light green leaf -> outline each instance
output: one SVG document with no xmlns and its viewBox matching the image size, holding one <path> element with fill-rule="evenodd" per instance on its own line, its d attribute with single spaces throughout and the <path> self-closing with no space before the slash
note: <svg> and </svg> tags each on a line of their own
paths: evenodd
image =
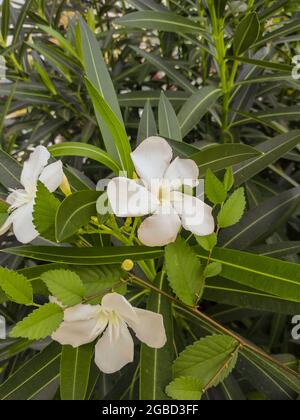
<svg viewBox="0 0 300 420">
<path fill-rule="evenodd" d="M 164 137 L 165 137 L 179 141 L 182 141 L 181 131 L 177 117 L 173 107 L 168 99 L 162 91 L 160 99 L 158 111 L 159 123 L 159 134 Z"/>
<path fill-rule="evenodd" d="M 75 234 L 82 227 L 88 224 L 92 216 L 96 216 L 97 212 L 96 207 L 97 200 L 102 193 L 97 191 L 86 190 L 77 192 L 67 197 L 61 204 L 58 209 L 56 216 L 56 224 L 55 228 L 57 241 L 62 242 Z"/>
<path fill-rule="evenodd" d="M 236 30 L 233 43 L 234 52 L 237 56 L 242 54 L 248 50 L 257 40 L 260 33 L 260 23 L 257 14 L 253 12 L 249 14 L 241 21 Z"/>
<path fill-rule="evenodd" d="M 91 363 L 94 350 L 94 342 L 77 348 L 69 346 L 63 346 L 61 359 L 60 374 L 60 394 L 62 400 L 85 400 L 89 380 Z"/>
<path fill-rule="evenodd" d="M 203 386 L 200 380 L 194 377 L 178 377 L 168 385 L 166 389 L 166 392 L 168 396 L 175 400 L 180 400 L 184 401 L 193 400 L 200 400 L 202 396 Z"/>
<path fill-rule="evenodd" d="M 212 386 L 216 386 L 226 378 L 231 373 L 235 366 L 238 358 L 239 342 L 228 336 L 215 335 L 204 338 L 187 347 L 179 356 L 174 363 L 174 377 L 176 378 L 186 376 L 197 378 L 203 385 L 203 389 Z"/>
<path fill-rule="evenodd" d="M 176 14 L 171 12 L 162 12 L 152 11 L 143 11 L 131 13 L 124 16 L 120 18 L 115 20 L 115 23 L 119 25 L 136 28 L 154 29 L 161 30 L 166 32 L 197 33 L 199 34 L 203 32 L 200 28 L 199 24 L 189 19 Z"/>
<path fill-rule="evenodd" d="M 245 192 L 244 188 L 239 188 L 233 193 L 225 203 L 218 215 L 218 224 L 220 228 L 226 228 L 235 224 L 239 222 L 243 215 L 245 211 L 246 207 L 246 203 Z"/>
<path fill-rule="evenodd" d="M 226 190 L 223 184 L 214 174 L 210 169 L 208 169 L 206 174 L 205 183 L 205 193 L 209 200 L 214 204 L 218 204 L 222 203 L 226 200 L 227 194 Z"/>
<path fill-rule="evenodd" d="M 75 271 L 82 281 L 83 282 L 87 297 L 98 295 L 103 292 L 103 293 L 108 292 L 111 288 L 115 287 L 120 284 L 123 273 L 120 266 L 116 266 L 111 265 L 109 266 L 93 266 L 89 267 L 85 266 L 79 267 L 81 266 L 72 267 L 72 271 Z"/>
<path fill-rule="evenodd" d="M 231 166 L 229 169 L 228 167 L 225 173 L 223 182 L 226 190 L 228 193 L 231 190 L 234 184 L 234 179 L 233 170 Z"/>
<path fill-rule="evenodd" d="M 207 251 L 210 251 L 214 249 L 214 248 L 217 244 L 218 239 L 216 233 L 212 233 L 211 235 L 205 236 L 195 236 L 196 239 L 198 243 L 201 247 Z"/>
<path fill-rule="evenodd" d="M 16 303 L 29 306 L 32 305 L 33 299 L 33 290 L 31 285 L 29 281 L 22 275 L 3 267 L 0 267 L 0 287 L 11 300 Z"/>
<path fill-rule="evenodd" d="M 55 219 L 57 210 L 60 205 L 60 201 L 47 189 L 43 183 L 39 182 L 36 195 L 34 207 L 33 218 L 33 222 L 37 230 L 41 236 L 48 240 L 55 241 Z"/>
<path fill-rule="evenodd" d="M 178 237 L 177 241 L 165 247 L 165 259 L 168 278 L 171 286 L 174 292 L 182 302 L 188 305 L 193 306 L 203 293 L 204 281 L 202 268 L 196 255 L 190 246 L 182 239 Z"/>
<path fill-rule="evenodd" d="M 85 293 L 85 289 L 83 284 L 79 276 L 75 273 L 71 271 L 67 270 L 53 270 L 45 272 L 41 276 L 41 278 L 45 283 L 51 294 L 57 298 L 63 305 L 68 306 L 74 306 L 80 303 L 84 297 Z"/>
<path fill-rule="evenodd" d="M 214 87 L 203 87 L 200 91 L 194 94 L 188 98 L 186 102 L 181 109 L 178 115 L 178 119 L 182 135 L 184 137 L 200 122 L 202 118 L 216 102 L 221 95 L 222 94 L 221 90 Z"/>
<path fill-rule="evenodd" d="M 14 327 L 10 333 L 10 336 L 14 338 L 19 337 L 27 338 L 31 340 L 38 340 L 50 336 L 59 326 L 63 320 L 63 311 L 61 307 L 55 304 L 49 303 L 42 306 L 33 312 L 21 321 Z"/>
<path fill-rule="evenodd" d="M 130 155 L 131 151 L 131 147 L 129 141 L 125 128 L 116 115 L 110 107 L 108 103 L 93 84 L 87 79 L 85 79 L 86 84 L 88 91 L 93 103 L 95 110 L 101 117 L 105 122 L 117 148 L 118 157 L 122 167 L 127 173 L 129 177 L 132 175 L 133 170 L 133 166 L 132 161 Z"/>
<path fill-rule="evenodd" d="M 87 158 L 94 160 L 102 164 L 112 170 L 116 174 L 118 174 L 121 168 L 116 161 L 109 156 L 109 154 L 97 147 L 92 145 L 75 142 L 70 142 L 54 145 L 49 147 L 49 151 L 54 157 L 75 156 Z"/>
<path fill-rule="evenodd" d="M 222 271 L 222 264 L 215 262 L 211 262 L 213 263 L 208 264 L 204 271 L 204 277 L 207 278 L 215 277 L 219 275 Z"/>
</svg>

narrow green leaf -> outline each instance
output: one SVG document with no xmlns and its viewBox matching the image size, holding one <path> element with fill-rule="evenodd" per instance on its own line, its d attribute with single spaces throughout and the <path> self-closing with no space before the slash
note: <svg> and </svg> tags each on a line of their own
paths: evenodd
<svg viewBox="0 0 300 420">
<path fill-rule="evenodd" d="M 63 346 L 61 358 L 60 375 L 60 394 L 62 400 L 85 400 L 89 380 L 91 363 L 94 350 L 94 342 L 77 348 L 69 346 Z"/>
<path fill-rule="evenodd" d="M 164 137 L 165 137 L 179 141 L 182 141 L 181 131 L 177 117 L 173 107 L 163 92 L 162 91 L 160 99 L 158 111 L 159 123 L 159 134 Z"/>
<path fill-rule="evenodd" d="M 0 287 L 11 300 L 19 304 L 26 305 L 30 306 L 33 301 L 33 290 L 31 285 L 29 281 L 22 275 L 3 267 L 0 267 Z"/>
<path fill-rule="evenodd" d="M 235 55 L 239 55 L 245 53 L 257 40 L 260 33 L 260 23 L 257 15 L 254 11 L 245 17 L 240 23 L 237 28 L 235 34 L 233 44 Z"/>
<path fill-rule="evenodd" d="M 1 32 L 3 40 L 6 43 L 9 30 L 10 18 L 10 0 L 3 0 L 2 4 L 1 13 Z"/>
<path fill-rule="evenodd" d="M 68 306 L 74 306 L 82 301 L 85 294 L 85 289 L 83 284 L 79 276 L 75 273 L 71 271 L 67 270 L 52 270 L 46 272 L 41 275 L 41 278 L 45 283 L 51 294 L 57 298 L 63 305 Z"/>
<path fill-rule="evenodd" d="M 48 337 L 52 333 L 57 329 L 63 320 L 63 311 L 61 307 L 55 304 L 49 303 L 42 306 L 33 312 L 21 321 L 14 327 L 10 333 L 10 336 L 15 338 L 20 337 L 27 338 L 31 340 L 37 340 Z"/>
<path fill-rule="evenodd" d="M 0 183 L 9 190 L 9 188 L 16 189 L 22 189 L 23 187 L 20 181 L 22 166 L 18 162 L 5 152 L 0 149 Z"/>
<path fill-rule="evenodd" d="M 147 101 L 142 114 L 138 130 L 137 141 L 139 145 L 143 140 L 144 140 L 152 136 L 156 136 L 157 134 L 157 128 L 155 119 L 151 104 L 149 100 L 147 100 Z"/>
</svg>

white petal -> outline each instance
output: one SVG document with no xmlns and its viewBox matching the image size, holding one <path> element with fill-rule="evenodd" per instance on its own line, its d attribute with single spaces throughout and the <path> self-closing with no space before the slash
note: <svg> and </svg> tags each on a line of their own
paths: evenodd
<svg viewBox="0 0 300 420">
<path fill-rule="evenodd" d="M 39 177 L 42 171 L 47 164 L 50 157 L 50 154 L 47 149 L 43 146 L 38 146 L 30 156 L 28 160 L 24 164 L 21 176 L 21 182 L 24 187 L 27 191 L 31 191 L 33 187 L 35 187 L 37 183 Z"/>
<path fill-rule="evenodd" d="M 135 323 L 129 323 L 129 326 L 133 329 L 136 334 L 137 338 L 144 343 L 153 348 L 159 348 L 163 347 L 166 343 L 167 339 L 162 315 L 154 312 L 137 308 L 134 308 L 136 313 L 138 317 L 138 321 Z"/>
<path fill-rule="evenodd" d="M 10 228 L 12 224 L 12 216 L 9 216 L 6 220 L 2 226 L 0 226 L 0 235 L 4 235 Z"/>
<path fill-rule="evenodd" d="M 181 217 L 183 227 L 187 230 L 191 232 L 196 235 L 203 236 L 209 235 L 213 233 L 215 228 L 215 224 L 214 219 L 212 215 L 212 208 L 199 199 L 195 197 L 185 194 L 178 192 L 173 192 L 173 204 L 176 210 Z"/>
<path fill-rule="evenodd" d="M 61 161 L 56 162 L 49 165 L 43 170 L 41 175 L 39 179 L 48 189 L 51 193 L 52 192 L 56 191 L 58 187 L 62 184 L 64 175 L 63 170 L 63 166 Z"/>
<path fill-rule="evenodd" d="M 180 187 L 181 185 L 185 185 L 193 187 L 197 186 L 199 183 L 199 168 L 193 160 L 189 159 L 182 159 L 178 157 L 170 164 L 165 174 L 164 178 L 169 180 L 176 188 Z"/>
<path fill-rule="evenodd" d="M 135 150 L 131 155 L 137 174 L 143 179 L 149 182 L 152 179 L 161 179 L 168 167 L 172 159 L 172 149 L 165 139 L 158 137 L 150 137 L 142 142 Z"/>
<path fill-rule="evenodd" d="M 78 305 L 69 308 L 64 311 L 64 321 L 68 322 L 72 322 L 88 320 L 97 317 L 101 310 L 100 305 L 99 305 L 78 304 Z"/>
<path fill-rule="evenodd" d="M 59 328 L 51 335 L 52 339 L 58 342 L 63 345 L 70 345 L 76 348 L 82 345 L 93 342 L 104 330 L 106 328 L 107 322 L 99 323 L 96 318 L 88 320 L 73 322 L 63 322 Z"/>
<path fill-rule="evenodd" d="M 121 295 L 117 293 L 110 293 L 103 296 L 101 304 L 102 308 L 110 312 L 110 311 L 114 311 L 127 321 L 128 320 L 137 321 L 137 317 L 135 311 L 127 299 L 126 299 Z"/>
<path fill-rule="evenodd" d="M 138 236 L 140 241 L 145 245 L 150 246 L 148 247 L 162 246 L 166 245 L 175 241 L 181 226 L 181 222 L 179 217 L 176 213 L 172 212 L 171 214 L 156 214 L 149 217 L 144 220 L 141 225 L 138 231 Z"/>
<path fill-rule="evenodd" d="M 140 185 L 135 181 L 122 177 L 111 179 L 108 185 L 107 192 L 108 198 L 114 214 L 120 217 L 134 217 L 146 215 L 155 211 L 159 204 L 159 200 L 144 187 Z"/>
<path fill-rule="evenodd" d="M 26 244 L 32 242 L 35 238 L 39 236 L 39 234 L 35 228 L 33 222 L 33 216 L 34 200 L 29 203 L 15 210 L 12 214 L 13 228 L 14 234 L 19 242 Z"/>
<path fill-rule="evenodd" d="M 102 372 L 109 374 L 117 372 L 127 364 L 132 362 L 134 358 L 134 343 L 129 331 L 125 323 L 121 321 L 119 324 L 115 325 L 110 324 L 101 338 L 98 342 L 95 348 L 95 363 Z"/>
</svg>

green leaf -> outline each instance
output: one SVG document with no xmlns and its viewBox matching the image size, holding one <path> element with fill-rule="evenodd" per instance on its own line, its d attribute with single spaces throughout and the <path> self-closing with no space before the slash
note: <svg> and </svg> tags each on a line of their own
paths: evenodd
<svg viewBox="0 0 300 420">
<path fill-rule="evenodd" d="M 231 190 L 234 184 L 234 179 L 233 170 L 231 166 L 229 169 L 228 167 L 225 173 L 223 182 L 226 190 L 228 193 Z"/>
<path fill-rule="evenodd" d="M 178 115 L 178 121 L 181 129 L 182 137 L 184 137 L 200 122 L 202 118 L 216 102 L 222 94 L 221 90 L 214 87 L 204 87 L 198 92 L 193 94 L 186 102 L 181 109 Z"/>
<path fill-rule="evenodd" d="M 193 306 L 202 295 L 204 286 L 203 271 L 198 259 L 191 247 L 182 239 L 178 238 L 179 240 L 165 247 L 165 259 L 168 278 L 171 286 L 174 292 L 182 302 L 188 305 Z"/>
<path fill-rule="evenodd" d="M 226 190 L 223 184 L 214 174 L 210 169 L 208 169 L 206 174 L 205 183 L 205 193 L 209 200 L 214 204 L 218 204 L 222 203 L 226 200 L 227 194 Z"/>
<path fill-rule="evenodd" d="M 173 107 L 163 92 L 162 91 L 160 99 L 158 111 L 159 123 L 159 134 L 164 137 L 165 137 L 179 141 L 182 141 L 181 131 L 177 117 Z"/>
<path fill-rule="evenodd" d="M 68 52 L 74 57 L 77 59 L 79 58 L 77 53 L 70 42 L 58 32 L 53 28 L 50 26 L 42 25 L 38 25 L 39 28 L 45 32 L 52 38 L 56 39 L 64 50 Z"/>
<path fill-rule="evenodd" d="M 225 248 L 215 248 L 211 257 L 211 261 L 222 263 L 222 271 L 221 276 L 225 278 L 254 289 L 259 290 L 292 302 L 300 302 L 300 273 L 298 264 L 249 253 Z M 208 254 L 200 248 L 194 249 L 201 259 L 208 260 Z"/>
<path fill-rule="evenodd" d="M 123 273 L 120 267 L 111 265 L 112 266 L 94 266 L 88 267 L 84 266 L 80 267 L 80 266 L 72 267 L 72 271 L 75 271 L 82 281 L 83 282 L 87 297 L 98 295 L 103 292 L 104 293 L 108 291 L 112 288 L 120 284 L 121 278 Z"/>
<path fill-rule="evenodd" d="M 19 40 L 22 30 L 24 26 L 24 22 L 29 11 L 32 5 L 33 1 L 34 0 L 27 0 L 24 4 L 19 13 L 18 16 L 16 24 L 14 26 L 14 31 L 13 36 L 12 45 L 15 45 Z"/>
<path fill-rule="evenodd" d="M 143 140 L 152 136 L 156 136 L 157 134 L 157 128 L 155 119 L 151 104 L 149 100 L 147 100 L 147 101 L 142 114 L 138 130 L 137 140 L 139 145 Z"/>
<path fill-rule="evenodd" d="M 24 188 L 20 182 L 22 167 L 18 162 L 0 148 L 0 183 L 9 190 L 9 188 L 16 189 L 20 189 Z"/>
<path fill-rule="evenodd" d="M 203 385 L 203 389 L 213 386 L 217 386 L 221 382 L 231 373 L 235 366 L 238 358 L 239 342 L 229 336 L 213 335 L 204 338 L 187 347 L 179 356 L 174 363 L 174 378 L 185 376 L 197 378 Z"/>
<path fill-rule="evenodd" d="M 116 174 L 118 174 L 121 168 L 115 160 L 109 156 L 109 154 L 97 147 L 92 145 L 75 142 L 70 142 L 54 145 L 49 147 L 49 151 L 54 157 L 75 156 L 87 158 L 94 160 L 102 164 L 112 170 Z"/>
<path fill-rule="evenodd" d="M 181 400 L 183 401 L 192 400 L 196 401 L 201 399 L 203 390 L 203 386 L 200 380 L 194 377 L 178 377 L 168 385 L 166 389 L 166 392 L 168 396 L 175 400 Z"/>
<path fill-rule="evenodd" d="M 83 284 L 79 276 L 75 273 L 71 271 L 67 270 L 53 270 L 45 272 L 41 276 L 41 278 L 45 283 L 51 294 L 55 296 L 63 305 L 68 306 L 74 306 L 80 303 L 84 297 L 85 293 L 85 289 Z"/>
<path fill-rule="evenodd" d="M 200 176 L 205 176 L 207 169 L 209 169 L 215 172 L 229 167 L 238 163 L 249 160 L 249 159 L 261 156 L 262 154 L 261 152 L 249 146 L 240 144 L 226 144 L 222 145 L 210 146 L 195 153 L 190 155 L 189 157 L 194 160 L 199 167 L 200 172 Z"/>
<path fill-rule="evenodd" d="M 123 93 L 118 96 L 120 105 L 123 107 L 144 108 L 146 104 L 148 100 L 151 106 L 157 106 L 159 102 L 161 91 L 159 90 L 148 90 L 146 91 L 138 91 Z M 176 91 L 174 92 L 170 91 L 166 91 L 165 94 L 172 104 L 174 108 L 178 108 L 180 106 L 185 103 L 186 99 L 191 95 L 189 93 L 182 91 Z M 0 86 L 0 91 L 2 89 Z"/>
<path fill-rule="evenodd" d="M 222 271 L 222 264 L 215 262 L 211 262 L 213 263 L 208 264 L 204 271 L 204 277 L 207 278 L 215 277 L 219 275 Z"/>
<path fill-rule="evenodd" d="M 19 337 L 27 338 L 31 340 L 38 340 L 50 336 L 59 326 L 63 320 L 63 311 L 61 307 L 55 304 L 49 303 L 42 306 L 33 312 L 21 321 L 14 327 L 10 333 L 10 336 L 14 338 Z"/>
<path fill-rule="evenodd" d="M 32 400 L 39 396 L 49 386 L 54 386 L 53 397 L 55 392 L 55 383 L 59 377 L 59 371 L 61 351 L 61 346 L 57 343 L 53 342 L 40 353 L 35 356 L 13 373 L 0 387 L 0 400 Z"/>
<path fill-rule="evenodd" d="M 259 239 L 265 236 L 270 232 L 275 231 L 277 227 L 287 220 L 299 205 L 300 201 L 300 186 L 284 192 L 264 201 L 246 213 L 240 222 L 236 225 L 220 234 L 220 245 L 227 247 L 242 249 L 245 249 L 256 242 Z"/>
<path fill-rule="evenodd" d="M 218 240 L 217 235 L 216 233 L 212 233 L 211 235 L 205 236 L 195 236 L 196 239 L 198 243 L 201 247 L 207 251 L 210 251 L 214 249 L 214 248 L 217 244 Z"/>
<path fill-rule="evenodd" d="M 61 204 L 58 209 L 56 216 L 56 238 L 59 243 L 71 237 L 82 227 L 88 224 L 92 216 L 96 216 L 97 212 L 96 207 L 96 203 L 99 197 L 103 193 L 96 191 L 86 190 L 77 192 L 67 197 Z"/>
<path fill-rule="evenodd" d="M 11 300 L 19 304 L 31 306 L 32 305 L 33 299 L 33 290 L 31 285 L 29 281 L 22 275 L 3 267 L 0 267 L 0 287 Z"/>
<path fill-rule="evenodd" d="M 122 264 L 123 261 L 128 258 L 134 261 L 138 261 L 158 258 L 163 256 L 163 251 L 159 248 L 152 248 L 141 246 L 100 247 L 100 248 L 93 247 L 87 248 L 78 248 L 43 246 L 19 246 L 21 247 L 7 248 L 0 251 L 1 252 L 22 256 L 28 258 L 44 261 L 53 262 L 58 262 L 63 264 L 78 265 L 93 265 Z"/>
<path fill-rule="evenodd" d="M 60 201 L 52 194 L 42 182 L 39 182 L 38 184 L 34 207 L 33 218 L 33 222 L 35 227 L 41 236 L 48 240 L 55 241 L 55 221 L 56 213 L 60 205 Z"/>
<path fill-rule="evenodd" d="M 171 12 L 162 12 L 152 11 L 147 11 L 135 12 L 128 14 L 120 18 L 115 20 L 115 23 L 119 25 L 136 28 L 154 29 L 161 30 L 166 32 L 197 33 L 199 34 L 203 32 L 200 28 L 199 24 L 189 19 L 176 14 Z"/>
<path fill-rule="evenodd" d="M 243 63 L 252 65 L 261 68 L 266 69 L 270 69 L 276 71 L 291 73 L 293 69 L 291 65 L 278 62 L 272 62 L 264 60 L 259 60 L 238 56 L 240 57 L 233 56 L 235 57 L 230 57 L 231 60 L 236 60 Z"/>
<path fill-rule="evenodd" d="M 10 16 L 10 0 L 3 0 L 1 10 L 1 34 L 4 42 L 6 43 L 7 37 L 9 32 Z"/>
<path fill-rule="evenodd" d="M 260 32 L 260 23 L 257 14 L 254 12 L 252 12 L 243 19 L 239 24 L 236 30 L 233 43 L 234 52 L 237 56 L 242 54 L 246 52 L 257 40 L 259 36 Z"/>
<path fill-rule="evenodd" d="M 147 310 L 149 310 L 162 315 L 167 337 L 167 343 L 160 349 L 151 348 L 144 344 L 142 344 L 140 357 L 140 399 L 145 400 L 162 400 L 166 399 L 165 388 L 172 378 L 172 363 L 174 359 L 174 347 L 172 306 L 170 300 L 162 295 L 151 290 L 147 304 Z M 158 274 L 154 284 L 160 290 L 168 292 L 168 286 L 163 272 Z"/>
<path fill-rule="evenodd" d="M 257 148 L 262 154 L 242 164 L 237 165 L 233 168 L 234 172 L 235 181 L 235 185 L 239 186 L 254 176 L 262 171 L 266 168 L 271 164 L 275 162 L 284 155 L 295 147 L 300 141 L 300 130 L 293 130 L 288 133 L 281 135 L 275 137 L 257 146 Z"/>
<path fill-rule="evenodd" d="M 244 188 L 239 188 L 233 193 L 225 203 L 221 209 L 218 215 L 218 224 L 220 228 L 226 228 L 235 224 L 239 222 L 245 212 L 246 204 L 245 192 Z"/>
<path fill-rule="evenodd" d="M 83 19 L 79 16 L 81 49 L 83 58 L 84 67 L 87 77 L 94 86 L 96 91 L 106 100 L 110 108 L 115 115 L 123 131 L 124 129 L 122 114 L 118 102 L 117 96 L 100 48 L 99 44 L 96 37 Z M 98 123 L 102 133 L 106 149 L 112 158 L 120 163 L 119 156 L 113 137 L 107 126 L 107 122 L 103 118 L 96 108 L 96 115 Z"/>
<path fill-rule="evenodd" d="M 132 161 L 130 156 L 131 150 L 130 144 L 128 138 L 125 128 L 116 115 L 110 107 L 108 103 L 93 84 L 87 79 L 85 79 L 86 84 L 88 91 L 93 103 L 95 110 L 101 117 L 105 122 L 114 141 L 114 143 L 117 149 L 118 158 L 121 163 L 122 169 L 126 170 L 129 177 L 132 175 L 133 170 L 133 166 Z"/>
<path fill-rule="evenodd" d="M 283 43 L 284 42 L 284 38 L 291 33 L 296 33 L 299 31 L 300 27 L 300 19 L 296 17 L 296 19 L 289 21 L 279 28 L 266 34 L 262 39 L 255 43 L 256 44 L 252 47 L 258 48 L 269 43 L 274 40 L 281 39 Z"/>
<path fill-rule="evenodd" d="M 225 17 L 225 9 L 228 2 L 228 0 L 214 0 L 214 4 L 216 15 L 218 19 L 221 19 Z"/>
<path fill-rule="evenodd" d="M 94 350 L 94 342 L 77 348 L 69 346 L 63 346 L 61 358 L 60 375 L 60 394 L 62 400 L 85 400 L 89 381 L 91 363 Z"/>
</svg>

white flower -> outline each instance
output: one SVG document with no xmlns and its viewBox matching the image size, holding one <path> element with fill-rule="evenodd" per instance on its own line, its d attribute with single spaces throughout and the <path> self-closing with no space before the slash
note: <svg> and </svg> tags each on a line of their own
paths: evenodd
<svg viewBox="0 0 300 420">
<path fill-rule="evenodd" d="M 63 178 L 63 171 L 62 162 L 58 161 L 50 165 L 46 166 L 51 155 L 44 146 L 38 146 L 30 156 L 28 161 L 24 163 L 20 181 L 24 189 L 13 190 L 6 200 L 10 206 L 9 210 L 10 214 L 3 226 L 0 229 L 0 236 L 8 231 L 12 224 L 14 233 L 19 242 L 24 243 L 30 243 L 39 235 L 34 226 L 33 221 L 33 213 L 38 181 L 40 181 L 47 187 L 50 192 L 54 192 L 62 182 Z"/>
<path fill-rule="evenodd" d="M 63 345 L 70 345 L 76 348 L 85 344 L 92 342 L 102 334 L 95 347 L 95 362 L 101 371 L 108 374 L 113 373 L 119 370 L 127 364 L 133 361 L 134 355 L 134 343 L 128 328 L 129 326 L 134 331 L 138 339 L 153 348 L 160 348 L 164 346 L 166 342 L 166 336 L 163 321 L 163 317 L 159 314 L 149 311 L 132 307 L 130 303 L 122 296 L 116 293 L 110 293 L 103 297 L 101 305 L 96 305 L 80 304 L 68 309 L 64 310 L 64 320 L 58 330 L 52 334 L 52 339 Z"/>
<path fill-rule="evenodd" d="M 177 158 L 171 163 L 173 155 L 172 150 L 167 141 L 159 137 L 150 137 L 141 143 L 131 155 L 137 173 L 142 181 L 137 181 L 122 177 L 118 177 L 111 180 L 108 185 L 107 191 L 109 202 L 115 215 L 119 217 L 134 217 L 152 215 L 143 221 L 138 231 L 138 236 L 141 242 L 148 246 L 163 246 L 175 241 L 181 226 L 196 235 L 205 236 L 213 233 L 215 226 L 214 219 L 212 215 L 212 208 L 199 199 L 188 194 L 184 194 L 179 190 L 185 185 L 192 187 L 198 186 L 199 170 L 194 160 Z"/>
</svg>

